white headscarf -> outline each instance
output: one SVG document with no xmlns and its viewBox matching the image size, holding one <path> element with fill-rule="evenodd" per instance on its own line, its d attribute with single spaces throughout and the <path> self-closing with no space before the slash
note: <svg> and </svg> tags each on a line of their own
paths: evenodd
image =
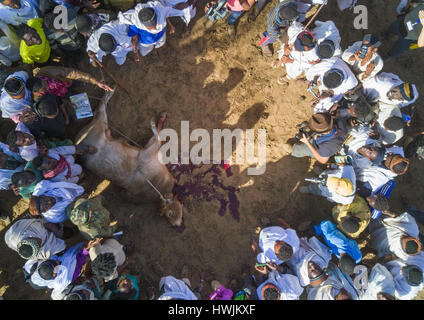
<svg viewBox="0 0 424 320">
<path fill-rule="evenodd" d="M 160 300 L 180 299 L 183 300 L 199 300 L 190 289 L 184 281 L 177 279 L 172 276 L 168 276 L 160 279 L 159 289 L 163 287 L 165 292 L 157 299 Z"/>
<path fill-rule="evenodd" d="M 393 277 L 386 267 L 378 263 L 372 268 L 372 269 L 369 275 L 367 288 L 361 292 L 360 300 L 377 300 L 377 293 L 383 292 L 394 296 L 395 288 Z"/>
<path fill-rule="evenodd" d="M 171 8 L 163 6 L 159 1 L 150 1 L 146 3 L 140 3 L 136 5 L 134 9 L 131 9 L 123 13 L 119 11 L 118 17 L 119 23 L 122 24 L 133 25 L 139 29 L 145 30 L 152 34 L 159 33 L 165 28 L 167 23 L 166 19 L 169 15 Z M 143 8 L 153 8 L 156 14 L 156 29 L 149 29 L 144 26 L 140 21 L 138 17 L 139 13 Z"/>
<path fill-rule="evenodd" d="M 6 190 L 8 189 L 10 184 L 11 184 L 11 178 L 14 173 L 23 171 L 25 166 L 23 163 L 22 165 L 13 170 L 4 169 L 0 169 L 0 190 Z M 19 161 L 23 161 L 19 154 L 10 151 L 9 146 L 5 144 L 0 142 L 0 150 L 7 155 Z"/>
<path fill-rule="evenodd" d="M 32 237 L 41 239 L 41 243 L 39 252 L 36 258 L 38 260 L 47 260 L 53 255 L 62 251 L 66 248 L 65 242 L 61 239 L 57 238 L 53 233 L 45 228 L 42 219 L 23 219 L 15 222 L 5 234 L 5 241 L 8 247 L 17 252 L 17 245 L 24 239 Z"/>
<path fill-rule="evenodd" d="M 70 204 L 79 196 L 84 192 L 84 188 L 76 184 L 67 182 L 52 182 L 48 180 L 43 180 L 37 184 L 33 192 L 33 196 L 38 196 L 42 195 L 49 196 L 55 198 L 56 202 L 52 208 L 47 211 L 42 213 L 43 217 L 49 222 L 54 223 L 59 223 L 64 221 L 68 219 L 66 215 L 66 207 Z"/>
<path fill-rule="evenodd" d="M 8 94 L 3 87 L 0 98 L 0 107 L 2 114 L 2 118 L 9 118 L 18 114 L 22 112 L 26 107 L 31 107 L 33 102 L 32 100 L 31 91 L 25 87 L 25 95 L 24 99 L 14 99 Z M 27 72 L 23 71 L 19 71 L 13 73 L 7 77 L 5 81 L 13 77 L 20 78 L 25 84 L 29 76 Z"/>
</svg>

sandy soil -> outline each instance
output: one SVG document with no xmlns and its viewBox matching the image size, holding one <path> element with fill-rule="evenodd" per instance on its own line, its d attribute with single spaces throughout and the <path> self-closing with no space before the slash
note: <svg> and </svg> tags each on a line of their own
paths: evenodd
<svg viewBox="0 0 424 320">
<path fill-rule="evenodd" d="M 198 284 L 200 271 L 205 270 L 209 275 L 227 285 L 240 274 L 242 263 L 253 267 L 255 256 L 250 248 L 250 240 L 263 216 L 272 219 L 283 217 L 294 229 L 306 221 L 331 219 L 331 204 L 320 198 L 300 194 L 297 189 L 305 177 L 310 176 L 314 161 L 288 157 L 281 146 L 296 133 L 295 125 L 310 117 L 312 96 L 306 91 L 306 83 L 295 81 L 285 88 L 275 83 L 283 70 L 270 68 L 271 59 L 262 56 L 257 46 L 261 34 L 265 29 L 267 14 L 278 1 L 270 2 L 255 22 L 249 24 L 245 15 L 240 21 L 237 40 L 230 41 L 227 35 L 227 25 L 222 21 L 211 31 L 205 33 L 199 20 L 205 1 L 198 3 L 198 15 L 192 34 L 185 39 L 179 36 L 184 30 L 184 24 L 177 18 L 173 19 L 178 33 L 167 37 L 172 50 L 168 56 L 160 51 L 160 58 L 149 55 L 136 65 L 131 54 L 121 69 L 110 59 L 105 59 L 105 66 L 124 83 L 136 98 L 133 103 L 121 89 L 114 95 L 109 106 L 109 118 L 112 125 L 140 144 L 145 144 L 150 137 L 149 120 L 164 111 L 169 112 L 165 126 L 179 131 L 181 120 L 190 120 L 190 129 L 204 128 L 210 131 L 215 128 L 267 129 L 267 172 L 260 176 L 247 176 L 245 166 L 231 165 L 232 176 L 228 177 L 223 173 L 219 178 L 224 185 L 238 188 L 240 220 L 234 219 L 228 211 L 222 216 L 218 214 L 221 205 L 217 200 L 208 201 L 186 196 L 184 218 L 185 230 L 181 233 L 170 227 L 163 218 L 157 216 L 155 204 L 133 205 L 122 200 L 119 188 L 90 173 L 83 183 L 87 195 L 102 193 L 105 197 L 105 205 L 118 219 L 121 227 L 125 232 L 121 243 L 132 243 L 136 247 L 130 258 L 133 263 L 128 270 L 141 279 L 142 299 L 147 285 L 157 287 L 160 276 L 154 268 L 155 262 L 161 263 L 165 273 L 179 277 L 183 265 L 187 263 L 193 286 Z M 23 282 L 22 268 L 24 261 L 0 241 L 0 293 L 7 299 L 48 299 L 48 291 L 35 291 Z M 423 187 L 419 182 L 424 175 L 423 164 L 413 160 L 412 167 L 406 175 L 397 180 L 398 184 L 391 199 L 394 211 L 401 212 L 400 195 L 405 194 L 415 206 L 424 208 Z M 417 59 L 420 52 L 416 50 L 386 64 L 384 69 L 412 82 L 424 93 L 424 85 L 419 70 L 423 70 L 424 62 Z M 330 5 L 321 12 L 318 19 L 324 21 L 333 19 L 341 31 L 343 48 L 362 38 L 364 31 L 353 29 L 353 12 L 339 12 L 334 0 Z M 386 29 L 395 18 L 397 1 L 375 0 L 369 8 L 370 32 L 378 33 Z M 26 209 L 26 204 L 7 191 L 0 194 L 0 210 L 16 220 Z M 365 237 L 359 241 L 364 257 L 363 263 L 372 266 L 375 261 L 373 251 L 365 246 L 368 241 Z M 413 125 L 422 130 L 423 111 L 419 107 Z M 0 120 L 0 131 L 3 139 L 12 124 Z M 83 61 L 79 67 L 99 76 L 99 72 Z M 100 97 L 103 93 L 98 89 L 88 88 L 89 95 Z M 384 43 L 382 52 L 389 49 L 391 43 Z M 69 131 L 74 135 L 83 123 Z M 211 175 L 206 175 L 204 184 L 211 182 Z M 82 239 L 75 236 L 70 243 Z M 358 4 L 368 4 L 365 0 L 360 0 Z M 206 165 L 194 173 L 207 169 Z M 0 235 L 4 236 L 5 228 Z"/>
</svg>

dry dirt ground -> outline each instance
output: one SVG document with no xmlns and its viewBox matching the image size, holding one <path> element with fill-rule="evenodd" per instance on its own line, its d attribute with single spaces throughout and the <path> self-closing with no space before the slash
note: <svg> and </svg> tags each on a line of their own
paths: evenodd
<svg viewBox="0 0 424 320">
<path fill-rule="evenodd" d="M 198 13 L 193 31 L 188 38 L 180 38 L 185 26 L 178 18 L 173 18 L 178 33 L 167 37 L 172 50 L 168 56 L 160 51 L 160 58 L 149 55 L 136 64 L 131 53 L 124 66 L 119 68 L 111 59 L 105 59 L 105 65 L 128 89 L 136 97 L 133 103 L 121 89 L 116 92 L 109 105 L 109 119 L 114 126 L 138 143 L 144 145 L 150 137 L 149 120 L 164 111 L 169 112 L 165 126 L 180 131 L 180 121 L 189 120 L 191 129 L 202 128 L 210 131 L 215 128 L 267 129 L 267 165 L 265 174 L 258 176 L 247 176 L 245 166 L 231 165 L 232 176 L 223 175 L 218 178 L 226 185 L 239 188 L 238 193 L 240 220 L 236 221 L 228 211 L 222 216 L 218 214 L 219 202 L 186 198 L 184 216 L 185 230 L 181 233 L 170 227 L 163 218 L 158 217 L 155 204 L 133 205 L 121 199 L 119 188 L 88 172 L 83 184 L 87 195 L 102 193 L 105 197 L 105 206 L 119 219 L 119 226 L 126 231 L 120 242 L 134 245 L 135 249 L 130 258 L 133 263 L 128 271 L 140 278 L 141 298 L 145 298 L 145 288 L 150 285 L 157 287 L 160 276 L 155 269 L 155 262 L 160 263 L 166 273 L 179 277 L 183 265 L 187 264 L 193 286 L 199 284 L 199 272 L 203 270 L 226 285 L 240 274 L 242 264 L 253 266 L 256 258 L 250 247 L 250 240 L 263 216 L 272 220 L 281 216 L 295 229 L 303 222 L 313 220 L 317 222 L 331 218 L 331 204 L 324 199 L 301 194 L 297 191 L 305 177 L 309 176 L 315 161 L 288 157 L 281 146 L 296 133 L 295 125 L 310 117 L 312 97 L 306 90 L 306 83 L 294 80 L 287 88 L 275 83 L 283 70 L 269 68 L 273 59 L 263 57 L 257 45 L 266 25 L 266 17 L 277 1 L 268 4 L 254 23 L 248 23 L 246 15 L 241 19 L 236 40 L 230 41 L 227 35 L 227 25 L 222 21 L 211 31 L 205 33 L 200 24 L 205 0 L 198 2 Z M 355 30 L 353 26 L 354 14 L 350 11 L 341 13 L 333 0 L 319 15 L 318 19 L 324 21 L 332 19 L 340 30 L 343 48 L 362 38 L 364 33 L 372 32 L 377 34 L 386 29 L 395 18 L 398 1 L 391 0 L 359 1 L 369 7 L 369 31 Z M 0 293 L 7 299 L 48 299 L 49 294 L 46 290 L 35 291 L 23 282 L 23 261 L 1 241 L 0 246 Z M 411 170 L 397 181 L 398 185 L 390 199 L 395 212 L 401 212 L 400 195 L 405 194 L 413 204 L 424 209 L 423 185 L 419 182 L 424 178 L 423 163 L 413 159 Z M 398 74 L 401 78 L 417 84 L 419 91 L 424 92 L 423 70 L 424 62 L 418 58 L 423 50 L 415 50 L 387 63 L 383 70 Z M 28 207 L 10 192 L 2 192 L 0 210 L 14 219 L 18 218 Z M 375 262 L 373 251 L 365 246 L 367 241 L 366 236 L 359 241 L 364 257 L 363 263 L 372 266 Z M 417 103 L 418 110 L 414 123 L 415 128 L 422 129 L 423 115 L 421 97 Z M 99 71 L 89 66 L 87 61 L 82 61 L 79 67 L 99 77 Z M 11 126 L 10 122 L 0 121 L 0 130 L 3 139 Z M 103 93 L 98 89 L 87 88 L 90 95 L 100 97 Z M 391 46 L 389 41 L 380 49 L 384 52 Z M 69 131 L 74 135 L 83 123 Z M 70 244 L 82 239 L 77 236 L 72 239 Z M 0 237 L 4 237 L 5 228 L 0 233 Z"/>
</svg>

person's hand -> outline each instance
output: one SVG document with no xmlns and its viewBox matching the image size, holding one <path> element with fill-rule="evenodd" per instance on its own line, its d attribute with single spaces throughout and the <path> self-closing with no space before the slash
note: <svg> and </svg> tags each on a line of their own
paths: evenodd
<svg viewBox="0 0 424 320">
<path fill-rule="evenodd" d="M 97 238 L 93 240 L 91 240 L 89 241 L 86 247 L 86 250 L 89 250 L 90 249 L 101 242 L 104 239 L 102 238 Z"/>
<path fill-rule="evenodd" d="M 388 211 L 383 211 L 382 214 L 389 216 L 387 217 L 395 218 L 396 216 L 397 215 L 393 213 Z"/>
<path fill-rule="evenodd" d="M 39 121 L 38 117 L 34 111 L 33 111 L 29 108 L 25 108 L 23 111 L 21 116 L 19 117 L 19 121 L 24 123 L 26 124 L 30 124 L 35 121 Z"/>
<path fill-rule="evenodd" d="M 106 91 L 110 91 L 110 92 L 114 91 L 113 88 L 112 88 L 106 84 L 104 83 L 99 82 L 98 81 L 97 86 L 100 88 Z"/>
<path fill-rule="evenodd" d="M 266 275 L 267 273 L 267 271 L 266 266 L 257 266 L 255 263 L 255 268 L 254 266 L 255 270 L 256 270 L 260 273 Z"/>
<path fill-rule="evenodd" d="M 171 24 L 168 26 L 170 27 L 170 31 L 169 34 L 171 35 L 175 33 L 175 27 Z"/>
<path fill-rule="evenodd" d="M 309 142 L 309 141 L 306 135 L 304 134 L 306 133 L 302 133 L 302 139 L 301 137 L 300 142 L 305 143 L 303 144 L 308 144 Z"/>
<path fill-rule="evenodd" d="M 291 63 L 293 62 L 293 58 L 292 60 L 289 56 L 284 55 L 284 57 L 283 55 L 280 61 L 283 63 Z"/>
<path fill-rule="evenodd" d="M 140 62 L 141 60 L 140 54 L 138 50 L 134 52 L 134 58 L 135 62 Z"/>
<path fill-rule="evenodd" d="M 420 21 L 424 28 L 424 10 L 420 10 L 419 13 L 419 17 Z"/>
<path fill-rule="evenodd" d="M 275 263 L 271 262 L 267 262 L 267 266 L 272 270 L 276 270 L 277 269 L 277 265 Z"/>
<path fill-rule="evenodd" d="M 319 59 L 314 61 L 309 62 L 309 64 L 314 65 L 318 64 L 318 63 L 322 61 Z"/>
<path fill-rule="evenodd" d="M 328 98 L 328 97 L 332 97 L 334 94 L 332 90 L 325 90 L 325 92 L 324 90 L 320 96 L 321 99 Z"/>
<path fill-rule="evenodd" d="M 291 52 L 291 47 L 287 45 L 285 45 L 284 48 L 284 54 L 285 56 L 289 56 Z"/>
<path fill-rule="evenodd" d="M 212 2 L 208 2 L 205 7 L 205 12 L 206 14 L 209 9 L 210 8 L 216 5 L 216 2 L 214 1 L 210 1 Z"/>
</svg>

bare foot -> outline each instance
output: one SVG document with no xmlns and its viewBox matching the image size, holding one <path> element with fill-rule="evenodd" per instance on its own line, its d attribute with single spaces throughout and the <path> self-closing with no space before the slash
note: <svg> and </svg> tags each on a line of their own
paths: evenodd
<svg viewBox="0 0 424 320">
<path fill-rule="evenodd" d="M 181 277 L 184 278 L 188 278 L 188 266 L 186 265 L 184 265 L 181 272 Z"/>
<path fill-rule="evenodd" d="M 154 300 L 155 298 L 155 291 L 154 287 L 150 287 L 152 286 L 148 287 L 146 291 L 147 291 L 147 296 L 149 300 Z"/>
<path fill-rule="evenodd" d="M 256 239 L 252 239 L 251 243 L 251 247 L 254 253 L 255 252 L 259 249 L 258 243 Z"/>
</svg>

